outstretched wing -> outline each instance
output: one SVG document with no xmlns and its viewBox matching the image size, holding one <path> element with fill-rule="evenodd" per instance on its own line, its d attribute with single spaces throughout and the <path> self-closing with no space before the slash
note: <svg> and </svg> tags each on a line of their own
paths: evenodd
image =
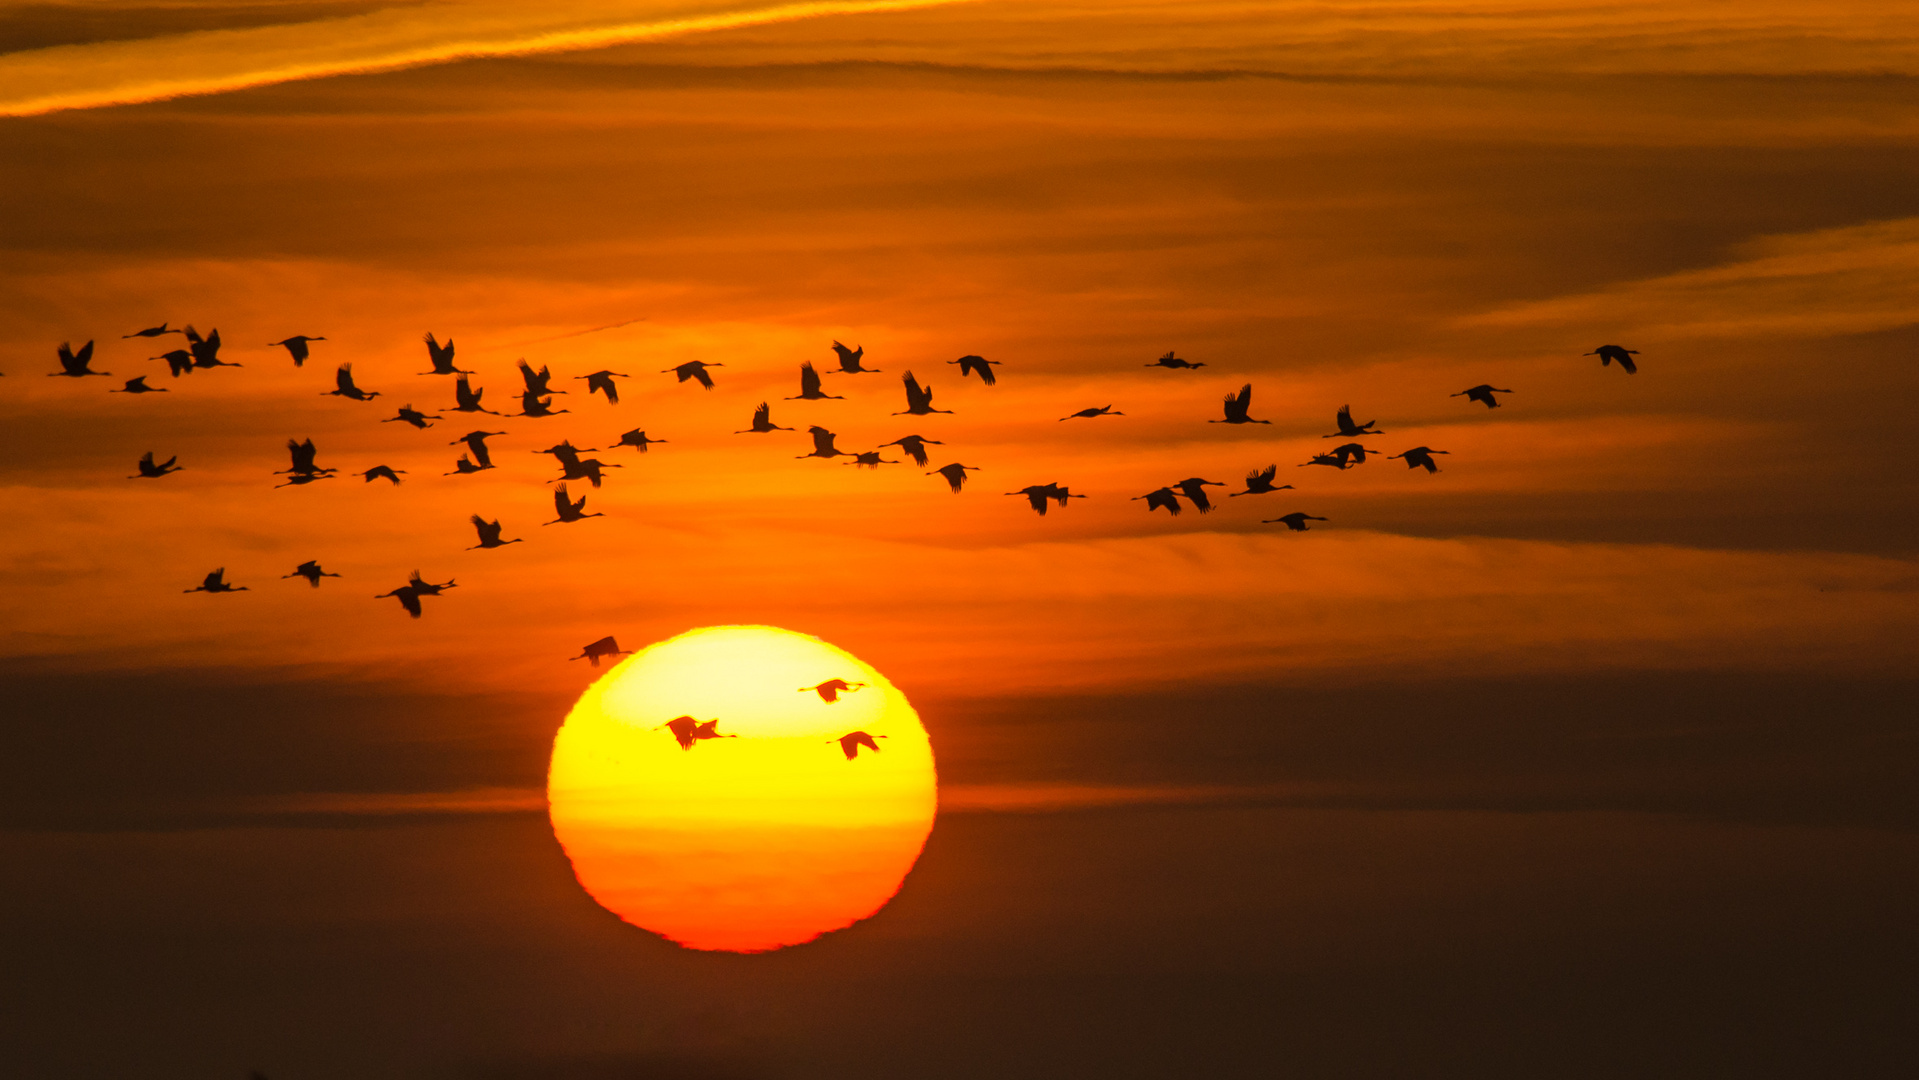
<svg viewBox="0 0 1919 1080">
<path fill-rule="evenodd" d="M 714 384 L 712 378 L 703 365 L 691 369 L 691 376 L 699 382 L 704 388 L 709 390 L 713 389 Z"/>
<path fill-rule="evenodd" d="M 560 518 L 565 519 L 573 508 L 571 503 L 566 485 L 562 482 L 556 489 L 554 497 L 556 511 Z"/>
<path fill-rule="evenodd" d="M 755 410 L 753 415 L 752 426 L 756 428 L 770 425 L 770 403 L 762 402 Z"/>
<path fill-rule="evenodd" d="M 811 362 L 806 362 L 801 365 L 800 374 L 801 396 L 809 397 L 819 394 L 821 390 L 821 379 Z"/>
</svg>

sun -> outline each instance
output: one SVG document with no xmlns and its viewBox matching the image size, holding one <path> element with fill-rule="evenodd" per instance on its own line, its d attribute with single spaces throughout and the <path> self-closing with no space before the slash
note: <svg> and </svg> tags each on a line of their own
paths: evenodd
<svg viewBox="0 0 1919 1080">
<path fill-rule="evenodd" d="M 593 899 L 624 920 L 691 948 L 751 952 L 798 944 L 870 916 L 890 900 L 917 859 L 936 815 L 936 776 L 930 741 L 908 700 L 875 669 L 818 638 L 772 627 L 728 626 L 694 630 L 639 651 L 597 680 L 577 701 L 555 739 L 548 784 L 551 823 L 581 885 Z"/>
</svg>

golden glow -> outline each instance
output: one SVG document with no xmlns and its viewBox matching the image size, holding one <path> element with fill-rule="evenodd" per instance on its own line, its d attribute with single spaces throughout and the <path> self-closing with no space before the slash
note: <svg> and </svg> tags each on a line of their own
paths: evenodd
<svg viewBox="0 0 1919 1080">
<path fill-rule="evenodd" d="M 623 919 L 691 948 L 750 952 L 798 944 L 871 915 L 892 897 L 919 855 L 935 814 L 936 780 L 929 739 L 909 703 L 877 670 L 817 638 L 771 627 L 731 626 L 695 630 L 639 651 L 596 681 L 579 699 L 556 737 L 548 782 L 551 822 L 581 884 L 595 900 Z M 719 738 L 697 741 L 685 750 L 663 725 L 680 716 L 718 721 Z M 878 737 L 881 750 L 846 759 L 836 739 L 858 729 Z M 835 678 L 866 685 L 831 702 L 798 690 Z"/>
</svg>

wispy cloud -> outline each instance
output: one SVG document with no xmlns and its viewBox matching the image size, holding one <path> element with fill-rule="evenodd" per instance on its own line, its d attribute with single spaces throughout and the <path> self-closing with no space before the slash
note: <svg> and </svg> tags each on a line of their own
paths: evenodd
<svg viewBox="0 0 1919 1080">
<path fill-rule="evenodd" d="M 588 49 L 685 34 L 840 14 L 892 11 L 964 2 L 960 0 L 804 0 L 790 3 L 634 0 L 572 0 L 541 4 L 475 2 L 411 6 L 338 19 L 32 50 L 0 57 L 0 115 L 19 116 L 223 92 L 295 80 L 401 68 L 471 58 Z"/>
</svg>

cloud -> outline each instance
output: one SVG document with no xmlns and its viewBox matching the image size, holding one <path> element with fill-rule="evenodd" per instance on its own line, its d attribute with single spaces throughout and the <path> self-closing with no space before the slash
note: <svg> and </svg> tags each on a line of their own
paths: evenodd
<svg viewBox="0 0 1919 1080">
<path fill-rule="evenodd" d="M 205 31 L 134 40 L 54 47 L 0 56 L 0 116 L 19 116 L 217 93 L 296 80 L 409 67 L 471 58 L 589 49 L 691 33 L 839 14 L 891 11 L 961 2 L 965 0 L 807 0 L 777 4 L 704 0 L 575 0 L 559 3 L 476 2 L 409 6 L 342 18 L 252 28 Z"/>
</svg>

